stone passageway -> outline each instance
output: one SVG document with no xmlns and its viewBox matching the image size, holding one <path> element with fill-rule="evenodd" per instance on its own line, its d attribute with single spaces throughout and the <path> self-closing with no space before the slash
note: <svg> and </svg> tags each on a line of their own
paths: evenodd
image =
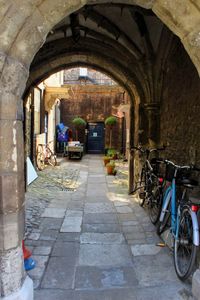
<svg viewBox="0 0 200 300">
<path fill-rule="evenodd" d="M 35 289 L 35 300 L 79 300 L 100 300 L 159 299 L 187 299 L 186 294 L 187 286 L 182 284 L 177 278 L 173 266 L 173 260 L 168 248 L 161 248 L 156 245 L 159 240 L 155 233 L 155 229 L 150 222 L 146 212 L 138 206 L 137 199 L 127 195 L 127 187 L 116 185 L 114 176 L 106 176 L 101 156 L 87 155 L 80 161 L 62 163 L 57 172 L 57 183 L 52 187 L 55 182 L 56 178 L 42 185 L 42 180 L 38 188 L 34 183 L 27 195 L 28 214 L 27 215 L 29 228 L 26 243 L 33 252 L 33 257 L 37 263 L 37 267 L 28 274 L 34 279 Z M 62 191 L 59 187 L 65 169 L 72 176 L 66 181 L 70 184 L 70 180 L 75 179 L 77 187 L 73 192 L 74 185 Z M 36 212 L 34 220 L 29 216 L 34 215 L 34 201 L 41 201 L 41 217 L 37 216 L 40 212 Z M 46 175 L 52 175 L 49 168 Z"/>
</svg>

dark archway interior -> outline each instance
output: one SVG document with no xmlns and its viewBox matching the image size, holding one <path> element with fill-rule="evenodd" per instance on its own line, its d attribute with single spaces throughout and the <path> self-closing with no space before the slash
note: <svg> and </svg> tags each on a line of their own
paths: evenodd
<svg viewBox="0 0 200 300">
<path fill-rule="evenodd" d="M 43 46 L 36 55 L 30 67 L 30 75 L 27 85 L 27 90 L 34 84 L 49 74 L 64 67 L 70 67 L 76 65 L 90 65 L 110 75 L 127 89 L 134 100 L 138 96 L 137 100 L 132 102 L 140 106 L 135 109 L 134 128 L 138 128 L 133 139 L 133 143 L 139 141 L 144 144 L 164 143 L 168 145 L 167 155 L 181 161 L 188 159 L 199 161 L 197 146 L 200 142 L 198 131 L 196 124 L 198 114 L 193 113 L 194 106 L 197 112 L 199 108 L 197 103 L 199 98 L 199 80 L 197 72 L 192 64 L 179 39 L 162 23 L 152 11 L 137 6 L 110 3 L 102 4 L 87 5 L 65 18 L 50 31 Z M 184 149 L 184 155 L 177 154 L 178 149 Z M 187 143 L 184 143 L 185 129 L 187 133 Z M 193 100 L 195 105 L 190 105 Z M 190 122 L 191 117 L 195 122 Z M 180 109 L 176 109 L 180 105 Z"/>
</svg>

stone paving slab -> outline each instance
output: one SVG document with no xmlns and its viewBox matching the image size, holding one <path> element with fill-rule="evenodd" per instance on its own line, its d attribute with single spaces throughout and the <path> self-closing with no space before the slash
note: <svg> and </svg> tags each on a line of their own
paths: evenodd
<svg viewBox="0 0 200 300">
<path fill-rule="evenodd" d="M 82 217 L 83 216 L 83 212 L 82 211 L 72 210 L 67 210 L 66 213 L 65 217 Z"/>
<path fill-rule="evenodd" d="M 48 288 L 44 289 L 40 289 L 35 291 L 34 296 L 34 300 L 71 300 L 76 300 L 80 299 L 76 292 L 73 290 L 55 289 L 51 289 L 53 288 L 47 289 Z"/>
<path fill-rule="evenodd" d="M 80 233 L 76 233 L 72 232 L 73 233 L 59 233 L 57 237 L 57 241 L 70 242 L 79 242 L 80 240 Z"/>
<path fill-rule="evenodd" d="M 85 213 L 83 217 L 83 225 L 84 223 L 89 224 L 101 224 L 114 223 L 118 223 L 118 218 L 116 214 L 117 213 Z"/>
<path fill-rule="evenodd" d="M 133 268 L 132 267 L 110 268 L 88 267 L 78 267 L 76 270 L 75 288 L 78 289 L 103 289 L 112 288 L 119 287 L 117 288 L 128 287 L 132 287 L 138 285 L 138 281 L 136 277 L 136 275 Z"/>
<path fill-rule="evenodd" d="M 66 210 L 65 208 L 57 208 L 53 207 L 55 208 L 46 208 L 42 215 L 42 217 L 57 218 L 63 218 L 65 214 Z"/>
<path fill-rule="evenodd" d="M 186 300 L 187 298 L 182 298 L 182 288 L 180 287 L 159 286 L 159 287 L 140 289 L 136 287 L 132 288 L 115 288 L 104 290 L 63 290 L 55 289 L 57 290 L 48 289 L 36 290 L 34 300 L 42 300 L 46 299 L 51 300 L 106 300 L 163 300 Z"/>
<path fill-rule="evenodd" d="M 97 223 L 99 224 L 83 224 L 82 227 L 82 232 L 87 232 L 104 233 L 117 233 L 121 232 L 121 228 L 120 228 L 119 224 L 115 223 L 111 223 L 101 224 Z"/>
<path fill-rule="evenodd" d="M 97 184 L 95 183 L 101 184 L 106 183 L 106 181 L 105 176 L 94 176 L 96 175 L 92 176 L 93 177 L 89 176 L 88 179 L 88 185 Z"/>
<path fill-rule="evenodd" d="M 117 206 L 116 208 L 117 212 L 122 214 L 125 213 L 131 213 L 132 211 L 132 209 L 130 207 L 126 206 Z"/>
<path fill-rule="evenodd" d="M 42 220 L 40 224 L 40 230 L 55 229 L 55 230 L 58 229 L 56 230 L 60 229 L 62 223 L 62 219 L 58 218 L 42 218 Z"/>
<path fill-rule="evenodd" d="M 88 191 L 98 191 L 96 192 L 102 191 L 107 192 L 108 190 L 108 188 L 106 183 L 107 182 L 101 183 L 97 181 L 96 183 L 89 183 L 88 181 L 87 190 Z"/>
<path fill-rule="evenodd" d="M 66 259 L 66 257 L 51 257 L 48 264 L 47 269 L 43 278 L 41 285 L 42 288 L 55 289 L 73 289 L 74 285 L 75 267 L 76 266 L 69 265 Z"/>
<path fill-rule="evenodd" d="M 153 244 L 152 245 L 150 244 L 146 244 L 144 245 L 135 245 L 131 246 L 131 250 L 133 255 L 136 256 L 150 255 L 154 255 L 158 254 L 161 250 L 161 247 L 159 247 Z"/>
<path fill-rule="evenodd" d="M 79 248 L 80 244 L 79 243 L 65 242 L 60 242 L 60 241 L 55 243 L 51 254 L 52 257 L 56 256 L 59 257 L 65 257 L 65 264 L 66 262 L 69 266 L 72 265 L 72 266 L 75 265 L 78 257 L 79 252 Z"/>
<path fill-rule="evenodd" d="M 46 256 L 40 255 L 32 255 L 32 257 L 36 264 L 36 267 L 30 271 L 28 271 L 28 275 L 33 279 L 38 279 L 40 281 L 44 273 L 49 257 L 45 255 Z"/>
<path fill-rule="evenodd" d="M 173 258 L 169 254 L 163 253 L 161 253 L 156 255 L 142 256 L 138 256 L 134 258 L 134 268 L 140 285 L 144 287 L 153 286 L 157 286 L 161 285 L 165 282 L 166 285 L 175 282 L 179 282 L 175 273 L 174 267 L 173 264 Z"/>
<path fill-rule="evenodd" d="M 50 255 L 52 248 L 53 247 L 47 246 L 36 246 L 33 251 L 33 255 L 41 255 L 46 256 Z M 29 248 L 30 250 L 30 247 Z"/>
<path fill-rule="evenodd" d="M 91 195 L 93 196 L 87 195 L 85 198 L 85 203 L 110 203 L 110 201 L 106 194 L 105 195 L 97 196 Z"/>
<path fill-rule="evenodd" d="M 85 213 L 115 213 L 115 209 L 111 203 L 104 203 L 98 202 L 100 203 L 86 203 L 85 206 L 85 210 L 84 208 Z"/>
<path fill-rule="evenodd" d="M 60 232 L 81 232 L 82 217 L 66 217 L 64 220 L 60 230 Z"/>
<path fill-rule="evenodd" d="M 81 200 L 77 201 L 70 201 L 67 206 L 68 209 L 73 210 L 78 210 L 82 211 L 84 207 L 84 205 L 83 201 L 79 201 Z"/>
<path fill-rule="evenodd" d="M 118 215 L 119 219 L 120 222 L 127 221 L 136 221 L 138 220 L 136 216 L 133 212 L 129 213 L 125 213 L 121 214 Z"/>
<path fill-rule="evenodd" d="M 131 256 L 128 248 L 127 245 L 115 245 L 117 244 L 109 245 L 96 245 L 82 244 L 80 246 L 79 265 L 82 266 L 131 266 L 132 264 Z"/>
<path fill-rule="evenodd" d="M 124 244 L 125 242 L 124 236 L 122 234 L 118 233 L 90 233 L 86 232 L 88 233 L 82 233 L 80 237 L 80 243 L 83 244 Z"/>
<path fill-rule="evenodd" d="M 55 241 L 57 239 L 58 233 L 60 231 L 56 230 L 54 230 L 48 229 L 50 230 L 45 230 L 41 233 L 40 238 L 40 240 L 51 241 Z"/>
<path fill-rule="evenodd" d="M 64 201 L 56 202 L 58 201 L 54 202 L 53 201 L 49 204 L 48 208 L 58 208 L 65 209 L 66 210 L 69 205 L 69 202 L 70 200 L 66 201 Z"/>
</svg>

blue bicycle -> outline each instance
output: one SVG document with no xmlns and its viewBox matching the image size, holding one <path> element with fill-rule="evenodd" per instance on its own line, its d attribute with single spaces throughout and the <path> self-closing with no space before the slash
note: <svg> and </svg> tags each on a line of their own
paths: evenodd
<svg viewBox="0 0 200 300">
<path fill-rule="evenodd" d="M 169 226 L 174 240 L 174 245 L 173 249 L 174 253 L 174 264 L 177 275 L 182 280 L 187 279 L 193 271 L 196 259 L 197 251 L 199 244 L 199 228 L 197 216 L 197 212 L 199 208 L 199 205 L 191 201 L 187 194 L 187 189 L 192 188 L 198 185 L 198 182 L 188 178 L 192 171 L 200 171 L 199 168 L 188 166 L 179 166 L 170 161 L 165 160 L 166 168 L 166 180 L 171 183 L 166 189 L 164 193 L 162 209 L 157 228 L 157 233 L 160 234 L 164 231 L 167 226 Z M 181 187 L 179 192 L 177 187 Z"/>
</svg>

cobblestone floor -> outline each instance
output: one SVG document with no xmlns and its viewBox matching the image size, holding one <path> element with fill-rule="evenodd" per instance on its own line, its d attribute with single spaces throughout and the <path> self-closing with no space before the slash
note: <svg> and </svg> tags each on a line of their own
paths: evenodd
<svg viewBox="0 0 200 300">
<path fill-rule="evenodd" d="M 156 246 L 159 240 L 154 227 L 149 220 L 147 213 L 138 204 L 136 198 L 127 195 L 127 166 L 120 162 L 118 167 L 119 171 L 117 176 L 106 176 L 101 156 L 87 155 L 80 161 L 66 161 L 61 163 L 59 167 L 46 169 L 30 187 L 27 193 L 27 235 L 26 244 L 33 252 L 33 257 L 36 261 L 37 267 L 28 273 L 34 281 L 35 291 L 35 300 L 146 300 L 189 299 L 190 284 L 183 284 L 177 278 L 174 270 L 172 256 L 168 248 L 161 248 Z"/>
</svg>

